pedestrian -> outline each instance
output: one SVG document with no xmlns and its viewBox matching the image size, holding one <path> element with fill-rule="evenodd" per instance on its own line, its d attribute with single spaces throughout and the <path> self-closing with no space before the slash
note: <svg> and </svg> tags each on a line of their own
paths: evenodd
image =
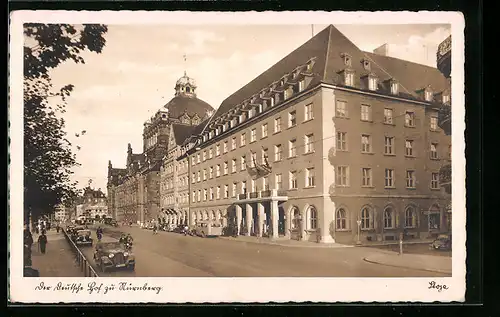
<svg viewBox="0 0 500 317">
<path fill-rule="evenodd" d="M 57 223 L 56 228 L 57 233 L 59 233 L 60 229 L 59 223 L 58 225 Z"/>
<path fill-rule="evenodd" d="M 43 233 L 39 236 L 38 240 L 39 248 L 42 254 L 45 254 L 46 252 L 46 246 L 48 242 L 47 240 L 47 236 L 46 236 L 44 231 L 41 232 Z"/>
<path fill-rule="evenodd" d="M 27 227 L 24 230 L 24 243 L 25 251 L 27 252 L 26 256 L 28 256 L 31 260 L 31 253 L 33 241 L 33 238 L 31 233 Z"/>
</svg>

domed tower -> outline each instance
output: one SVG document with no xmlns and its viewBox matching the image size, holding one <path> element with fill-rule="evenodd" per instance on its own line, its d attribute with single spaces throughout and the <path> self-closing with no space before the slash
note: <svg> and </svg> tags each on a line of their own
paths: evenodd
<svg viewBox="0 0 500 317">
<path fill-rule="evenodd" d="M 196 92 L 197 86 L 195 80 L 185 74 L 177 80 L 174 88 L 175 92 L 174 97 L 165 105 L 158 110 L 153 117 L 149 119 L 144 123 L 143 136 L 143 149 L 145 156 L 145 164 L 160 161 L 167 151 L 170 129 L 170 125 L 173 123 L 189 125 L 197 125 L 209 117 L 214 110 L 209 104 L 197 97 Z"/>
</svg>

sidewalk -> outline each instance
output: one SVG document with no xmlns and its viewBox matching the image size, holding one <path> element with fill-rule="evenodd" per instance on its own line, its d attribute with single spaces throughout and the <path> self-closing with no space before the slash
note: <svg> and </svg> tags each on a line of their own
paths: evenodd
<svg viewBox="0 0 500 317">
<path fill-rule="evenodd" d="M 285 238 L 279 238 L 275 240 L 265 237 L 261 238 L 253 236 L 239 236 L 235 238 L 233 237 L 220 236 L 219 238 L 231 241 L 244 242 L 248 243 L 261 244 L 273 245 L 287 247 L 293 247 L 316 248 L 341 248 L 352 247 L 354 246 L 335 243 L 318 243 L 314 242 L 293 240 Z"/>
<path fill-rule="evenodd" d="M 40 272 L 40 277 L 81 277 L 83 274 L 78 266 L 76 259 L 68 243 L 65 239 L 61 230 L 58 234 L 54 229 L 47 232 L 47 239 L 48 241 L 45 254 L 41 254 L 38 247 L 38 243 L 34 242 L 32 249 L 32 267 Z M 37 241 L 39 235 L 33 234 L 33 240 Z"/>
<path fill-rule="evenodd" d="M 428 255 L 412 254 L 406 254 L 400 255 L 394 252 L 385 252 L 383 253 L 376 253 L 365 257 L 364 261 L 375 264 L 378 264 L 393 267 L 398 267 L 419 270 L 441 273 L 452 275 L 452 258 L 448 257 Z"/>
</svg>

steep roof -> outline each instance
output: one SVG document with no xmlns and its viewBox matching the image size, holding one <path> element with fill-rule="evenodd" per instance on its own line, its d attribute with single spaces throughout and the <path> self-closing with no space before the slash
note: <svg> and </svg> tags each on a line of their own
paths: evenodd
<svg viewBox="0 0 500 317">
<path fill-rule="evenodd" d="M 311 71 L 312 75 L 308 87 L 312 87 L 322 82 L 341 86 L 344 84 L 340 72 L 346 68 L 342 54 L 347 53 L 351 58 L 352 62 L 349 68 L 355 72 L 355 87 L 363 87 L 360 77 L 369 73 L 376 75 L 382 82 L 387 79 L 395 79 L 401 86 L 401 97 L 417 98 L 416 91 L 430 85 L 435 92 L 446 90 L 446 78 L 435 68 L 398 59 L 365 52 L 361 50 L 335 27 L 330 25 L 244 86 L 224 100 L 216 112 L 215 117 L 222 115 L 230 110 L 246 99 L 251 97 L 278 80 L 284 75 L 293 71 L 298 66 L 306 63 L 312 58 L 316 59 Z M 370 71 L 364 69 L 361 61 L 365 59 L 369 60 L 371 65 Z"/>
<path fill-rule="evenodd" d="M 195 130 L 196 126 L 192 126 L 179 124 L 172 124 L 172 130 L 174 134 L 175 140 L 177 145 L 179 145 L 183 144 L 186 139 L 190 136 L 191 136 L 193 131 Z"/>
</svg>

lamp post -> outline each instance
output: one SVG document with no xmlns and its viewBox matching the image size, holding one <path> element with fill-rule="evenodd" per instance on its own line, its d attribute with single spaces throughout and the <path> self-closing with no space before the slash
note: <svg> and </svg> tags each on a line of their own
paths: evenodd
<svg viewBox="0 0 500 317">
<path fill-rule="evenodd" d="M 356 244 L 359 245 L 361 244 L 360 238 L 360 234 L 361 220 L 357 220 L 357 240 Z"/>
</svg>

